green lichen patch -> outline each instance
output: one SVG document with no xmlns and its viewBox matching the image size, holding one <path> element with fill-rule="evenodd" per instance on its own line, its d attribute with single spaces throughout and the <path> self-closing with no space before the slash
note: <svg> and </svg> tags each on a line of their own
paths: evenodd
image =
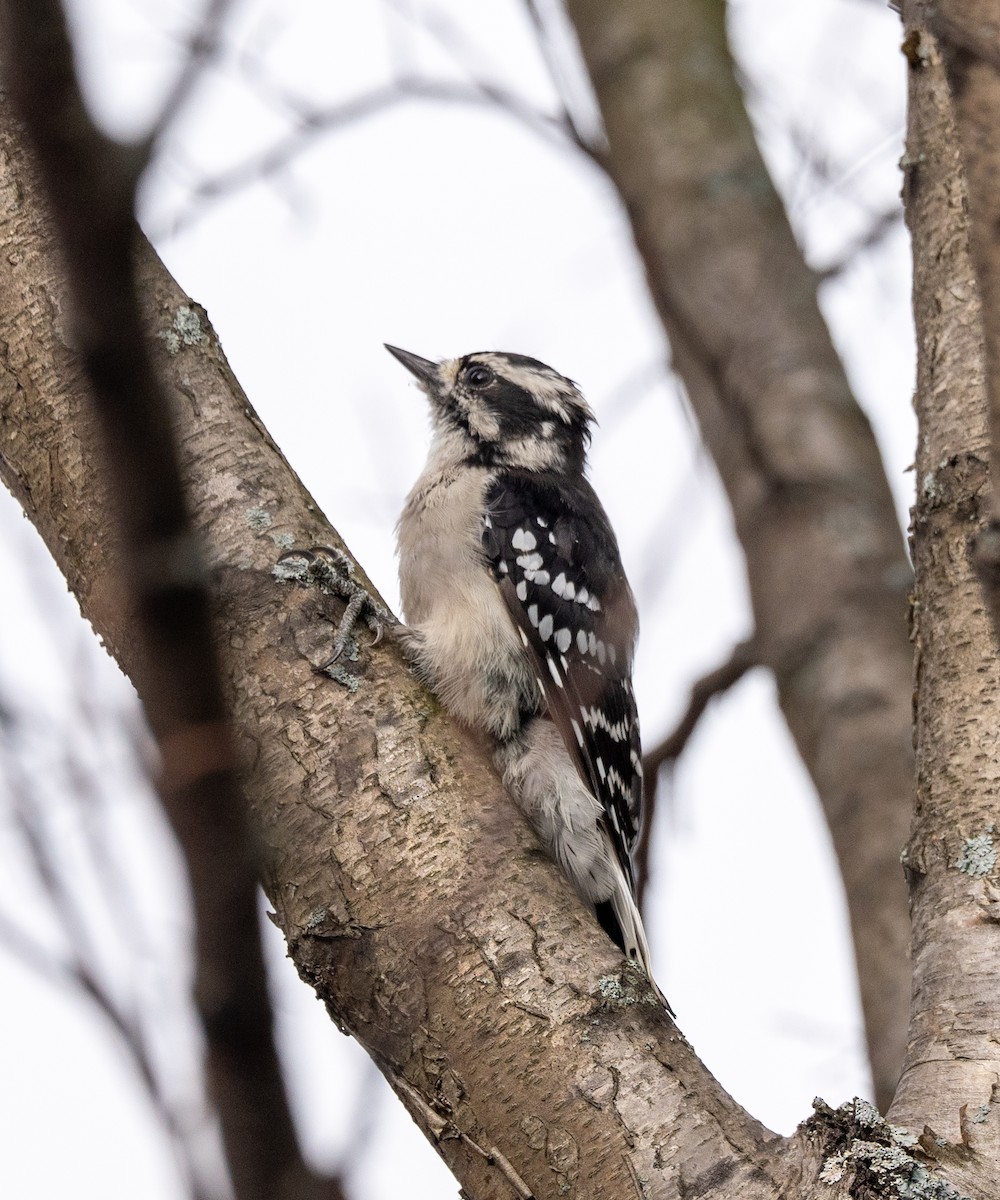
<svg viewBox="0 0 1000 1200">
<path fill-rule="evenodd" d="M 197 312 L 188 305 L 181 305 L 176 309 L 171 325 L 166 329 L 160 331 L 158 335 L 171 355 L 175 355 L 184 347 L 204 343 L 207 339 Z"/>
<path fill-rule="evenodd" d="M 627 964 L 621 975 L 604 975 L 598 981 L 597 990 L 600 997 L 602 1007 L 620 1009 L 642 1004 L 660 1007 L 660 1004 L 644 973 L 637 967 Z"/>
<path fill-rule="evenodd" d="M 283 558 L 273 565 L 271 573 L 278 583 L 296 583 L 304 585 L 309 583 L 309 561 L 303 557 L 291 555 Z"/>
<path fill-rule="evenodd" d="M 817 1098 L 813 1103 L 816 1115 L 806 1124 L 822 1131 L 829 1151 L 819 1175 L 820 1182 L 832 1188 L 851 1174 L 851 1196 L 875 1194 L 900 1200 L 970 1200 L 916 1158 L 912 1151 L 917 1139 L 907 1130 L 889 1125 L 871 1102 L 859 1098 L 834 1110 Z"/>
<path fill-rule="evenodd" d="M 352 694 L 358 691 L 360 685 L 360 681 L 359 677 L 347 671 L 343 666 L 338 663 L 333 663 L 324 668 L 324 673 L 328 675 L 331 679 L 345 687 Z"/>
<path fill-rule="evenodd" d="M 247 524 L 251 530 L 257 533 L 261 533 L 267 530 L 272 524 L 272 519 L 268 511 L 264 508 L 260 506 L 252 506 L 245 511 L 245 519 Z"/>
<path fill-rule="evenodd" d="M 982 877 L 992 873 L 996 866 L 997 856 L 993 838 L 994 829 L 991 825 L 986 833 L 965 839 L 958 857 L 952 864 L 955 868 L 973 877 Z"/>
</svg>

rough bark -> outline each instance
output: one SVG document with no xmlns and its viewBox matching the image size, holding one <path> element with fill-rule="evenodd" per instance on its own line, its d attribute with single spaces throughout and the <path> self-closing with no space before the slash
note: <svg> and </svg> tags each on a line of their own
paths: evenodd
<svg viewBox="0 0 1000 1200">
<path fill-rule="evenodd" d="M 968 209 L 957 134 L 941 53 L 927 26 L 928 3 L 909 3 L 904 47 L 910 67 L 910 115 L 905 165 L 906 210 L 914 247 L 914 305 L 918 342 L 917 408 L 920 425 L 912 543 L 917 582 L 913 607 L 918 785 L 915 821 L 905 858 L 913 908 L 914 988 L 910 1044 L 890 1118 L 904 1124 L 926 1123 L 951 1142 L 987 1133 L 979 1118 L 997 1106 L 1000 1059 L 996 1032 L 1000 1025 L 1000 918 L 996 851 L 1000 669 L 981 590 L 970 560 L 969 545 L 987 515 L 989 446 L 979 304 L 968 240 Z M 994 1173 L 1000 1171 L 995 1125 L 991 1127 Z"/>
<path fill-rule="evenodd" d="M 340 606 L 315 589 L 278 581 L 273 561 L 287 547 L 331 542 L 336 537 L 268 437 L 230 373 L 206 319 L 145 248 L 139 273 L 175 418 L 194 519 L 205 539 L 218 615 L 218 634 L 254 813 L 266 853 L 266 885 L 294 960 L 339 1023 L 361 1041 L 470 1195 L 477 1197 L 740 1197 L 746 1200 L 826 1196 L 891 1196 L 926 1172 L 868 1104 L 818 1110 L 793 1139 L 773 1138 L 729 1099 L 579 904 L 556 870 L 538 852 L 479 748 L 455 730 L 387 645 L 348 663 L 340 686 L 310 669 L 325 653 Z M 4 252 L 0 257 L 0 472 L 46 540 L 91 621 L 127 670 L 138 652 L 124 607 L 99 475 L 87 438 L 79 366 L 65 340 L 63 288 L 21 149 L 0 107 L 0 206 Z"/>
<path fill-rule="evenodd" d="M 716 0 L 622 1 L 569 0 L 568 5 L 601 107 L 609 144 L 607 167 L 622 196 L 680 375 L 728 495 L 746 560 L 761 660 L 775 672 L 782 710 L 826 811 L 847 894 L 877 1100 L 883 1111 L 891 1098 L 902 1060 L 909 1000 L 908 917 L 899 855 L 906 838 L 912 801 L 911 658 L 905 628 L 906 594 L 912 578 L 873 432 L 854 399 L 816 303 L 816 278 L 804 262 L 759 152 L 734 73 L 724 30 L 725 6 Z"/>
<path fill-rule="evenodd" d="M 979 298 L 990 428 L 990 521 L 977 537 L 973 557 L 983 587 L 996 636 L 1000 639 L 1000 412 L 1000 172 L 1000 6 L 993 0 L 963 1 L 939 0 L 932 12 L 934 31 L 946 66 L 970 209 L 969 239 Z"/>
</svg>

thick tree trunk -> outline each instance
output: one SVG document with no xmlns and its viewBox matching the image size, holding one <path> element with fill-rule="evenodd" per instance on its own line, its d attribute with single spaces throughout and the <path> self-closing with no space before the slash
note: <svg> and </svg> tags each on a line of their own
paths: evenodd
<svg viewBox="0 0 1000 1200">
<path fill-rule="evenodd" d="M 846 887 L 877 1099 L 883 1112 L 892 1096 L 903 1055 L 910 991 L 906 892 L 899 861 L 912 810 L 911 653 L 906 634 L 906 597 L 911 575 L 887 482 L 871 429 L 854 399 L 818 307 L 815 276 L 804 262 L 756 144 L 727 48 L 721 0 L 619 0 L 569 0 L 568 5 L 601 107 L 609 142 L 608 168 L 625 204 L 678 370 L 729 497 L 746 560 L 756 624 L 756 650 L 776 675 L 782 709 L 826 812 Z"/>
</svg>

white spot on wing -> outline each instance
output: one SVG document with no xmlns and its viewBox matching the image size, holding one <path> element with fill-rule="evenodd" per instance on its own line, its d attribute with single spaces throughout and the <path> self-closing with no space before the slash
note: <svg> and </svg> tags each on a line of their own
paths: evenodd
<svg viewBox="0 0 1000 1200">
<path fill-rule="evenodd" d="M 515 532 L 511 541 L 512 547 L 516 550 L 527 551 L 531 551 L 535 549 L 537 543 L 534 534 L 520 526 Z"/>
<path fill-rule="evenodd" d="M 572 642 L 572 636 L 568 628 L 562 628 L 555 633 L 555 642 L 561 653 L 565 654 Z"/>
<path fill-rule="evenodd" d="M 527 583 L 522 579 L 516 586 L 516 594 L 519 600 L 523 602 L 526 601 L 527 593 Z"/>
<path fill-rule="evenodd" d="M 552 634 L 554 622 L 551 614 L 546 614 L 541 620 L 538 626 L 538 632 L 543 641 L 547 641 Z"/>
</svg>

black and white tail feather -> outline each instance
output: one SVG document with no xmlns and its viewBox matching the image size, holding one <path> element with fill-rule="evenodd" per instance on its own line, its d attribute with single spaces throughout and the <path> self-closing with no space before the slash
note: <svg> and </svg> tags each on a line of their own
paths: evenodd
<svg viewBox="0 0 1000 1200">
<path fill-rule="evenodd" d="M 642 780 L 638 719 L 631 677 L 638 616 L 610 523 L 584 472 L 592 413 L 575 384 L 536 360 L 513 354 L 479 353 L 437 363 L 387 347 L 418 379 L 433 405 L 434 435 L 427 465 L 408 498 L 398 527 L 402 597 L 411 651 L 423 675 L 456 717 L 492 735 L 503 780 L 546 848 L 618 946 L 642 967 L 663 1004 L 667 1004 L 652 979 L 648 946 L 635 898 L 632 856 L 641 822 Z"/>
</svg>

